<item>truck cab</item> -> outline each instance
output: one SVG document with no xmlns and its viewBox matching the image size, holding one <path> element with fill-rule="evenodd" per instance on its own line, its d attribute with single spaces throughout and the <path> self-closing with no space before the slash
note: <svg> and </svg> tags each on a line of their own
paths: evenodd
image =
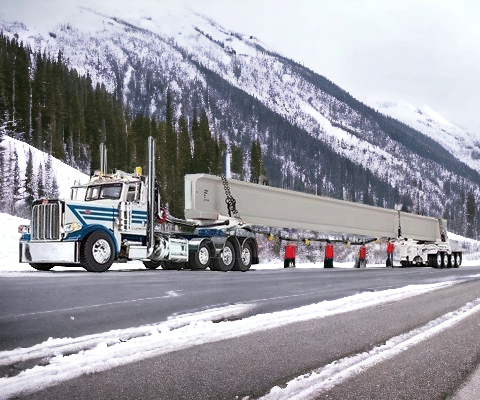
<svg viewBox="0 0 480 400">
<path fill-rule="evenodd" d="M 129 244 L 145 245 L 147 220 L 147 192 L 145 179 L 139 171 L 133 174 L 117 171 L 111 174 L 95 173 L 87 184 L 71 187 L 69 200 L 43 199 L 35 201 L 32 208 L 31 227 L 22 229 L 23 234 L 20 240 L 20 262 L 27 262 L 36 269 L 49 270 L 55 265 L 80 265 L 89 271 L 100 272 L 107 269 L 114 260 L 123 257 L 122 248 Z"/>
</svg>

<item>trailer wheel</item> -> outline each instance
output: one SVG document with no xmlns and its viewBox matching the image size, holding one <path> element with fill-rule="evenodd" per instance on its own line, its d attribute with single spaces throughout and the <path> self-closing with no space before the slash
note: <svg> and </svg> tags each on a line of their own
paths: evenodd
<svg viewBox="0 0 480 400">
<path fill-rule="evenodd" d="M 32 263 L 29 265 L 35 269 L 42 271 L 47 271 L 53 268 L 54 266 L 53 264 L 37 263 Z"/>
<path fill-rule="evenodd" d="M 214 270 L 227 272 L 232 270 L 234 266 L 235 262 L 235 250 L 233 245 L 230 241 L 226 241 L 223 248 L 219 255 L 219 257 L 214 259 L 213 266 Z"/>
<path fill-rule="evenodd" d="M 144 266 L 148 269 L 152 269 L 150 270 L 157 269 L 160 265 L 161 267 L 161 261 L 155 261 L 149 260 L 147 261 L 143 261 Z M 162 267 L 163 269 L 163 266 Z"/>
<path fill-rule="evenodd" d="M 212 255 L 210 246 L 207 241 L 203 241 L 199 246 L 197 250 L 194 254 L 192 262 L 189 263 L 189 265 L 192 270 L 205 270 L 210 264 Z"/>
<path fill-rule="evenodd" d="M 253 256 L 252 248 L 250 244 L 245 242 L 242 246 L 241 252 L 240 254 L 239 261 L 236 266 L 236 270 L 240 271 L 245 272 L 251 267 Z"/>
<path fill-rule="evenodd" d="M 89 235 L 83 243 L 80 255 L 80 262 L 83 268 L 90 272 L 104 272 L 108 270 L 113 263 L 115 254 L 113 242 L 109 235 L 101 231 L 95 231 Z"/>
<path fill-rule="evenodd" d="M 447 268 L 452 268 L 453 264 L 452 259 L 452 254 L 444 254 L 445 266 Z"/>
<path fill-rule="evenodd" d="M 460 254 L 458 253 L 454 253 L 452 254 L 453 260 L 453 268 L 459 268 L 459 267 L 461 263 Z"/>
</svg>

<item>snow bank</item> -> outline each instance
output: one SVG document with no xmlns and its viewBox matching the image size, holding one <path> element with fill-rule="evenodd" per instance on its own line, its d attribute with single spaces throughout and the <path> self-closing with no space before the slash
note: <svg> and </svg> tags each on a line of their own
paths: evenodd
<svg viewBox="0 0 480 400">
<path fill-rule="evenodd" d="M 51 339 L 32 347 L 0 352 L 0 365 L 8 365 L 29 360 L 48 359 L 47 365 L 38 365 L 20 372 L 17 376 L 0 378 L 0 398 L 5 398 L 28 394 L 82 375 L 102 371 L 198 345 L 229 339 L 284 326 L 292 323 L 322 318 L 396 301 L 450 286 L 459 281 L 420 285 L 414 285 L 377 292 L 366 292 L 335 300 L 322 302 L 289 310 L 256 315 L 238 320 L 215 322 L 224 318 L 237 317 L 250 310 L 254 305 L 237 304 L 185 315 L 175 316 L 164 322 L 147 326 L 118 330 L 75 338 Z"/>
</svg>

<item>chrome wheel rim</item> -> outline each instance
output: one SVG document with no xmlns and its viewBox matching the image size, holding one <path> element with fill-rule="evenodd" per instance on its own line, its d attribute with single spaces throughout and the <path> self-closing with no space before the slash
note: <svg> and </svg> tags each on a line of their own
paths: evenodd
<svg viewBox="0 0 480 400">
<path fill-rule="evenodd" d="M 201 265 L 205 265 L 208 263 L 210 256 L 208 249 L 206 247 L 202 247 L 199 251 L 198 258 Z"/>
<path fill-rule="evenodd" d="M 226 265 L 230 265 L 233 261 L 233 253 L 230 247 L 224 247 L 224 249 L 222 251 L 222 255 L 221 255 L 223 263 Z"/>
<path fill-rule="evenodd" d="M 98 239 L 94 244 L 92 250 L 92 254 L 95 261 L 99 264 L 104 264 L 110 259 L 112 252 L 111 248 L 107 240 L 103 239 Z"/>
<path fill-rule="evenodd" d="M 241 256 L 241 260 L 243 264 L 243 265 L 247 265 L 250 263 L 251 257 L 251 253 L 249 248 L 248 247 L 244 247 L 246 248 L 243 248 Z"/>
</svg>

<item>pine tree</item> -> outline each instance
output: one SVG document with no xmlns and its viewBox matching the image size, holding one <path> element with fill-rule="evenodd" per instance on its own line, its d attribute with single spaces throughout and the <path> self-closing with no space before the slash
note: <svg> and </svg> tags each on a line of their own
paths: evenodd
<svg viewBox="0 0 480 400">
<path fill-rule="evenodd" d="M 35 182 L 35 174 L 33 170 L 33 164 L 32 153 L 30 149 L 29 149 L 27 161 L 26 165 L 24 185 L 25 187 L 25 204 L 28 209 L 30 209 L 35 199 L 35 189 L 36 191 Z"/>
<path fill-rule="evenodd" d="M 243 152 L 241 147 L 234 144 L 232 144 L 231 149 L 231 172 L 239 175 L 239 178 L 242 179 L 244 178 L 244 168 L 243 159 L 244 157 Z"/>
<path fill-rule="evenodd" d="M 37 178 L 37 196 L 39 199 L 47 197 L 47 194 L 45 189 L 43 167 L 40 163 Z"/>
<path fill-rule="evenodd" d="M 253 141 L 251 146 L 250 161 L 250 182 L 259 182 L 260 178 L 266 176 L 266 172 L 263 165 L 262 156 L 262 152 L 260 142 L 258 138 Z"/>
<path fill-rule="evenodd" d="M 206 171 L 202 171 L 203 167 L 202 164 L 204 157 L 204 147 L 200 131 L 197 115 L 196 108 L 193 112 L 192 125 L 192 135 L 193 143 L 194 147 L 193 152 L 192 168 L 194 173 L 204 172 Z"/>
<path fill-rule="evenodd" d="M 52 156 L 50 153 L 47 158 L 47 161 L 45 165 L 45 179 L 44 183 L 45 187 L 45 196 L 48 198 L 53 198 L 54 196 L 53 194 L 54 190 L 53 185 L 53 181 L 52 160 Z"/>
<path fill-rule="evenodd" d="M 476 236 L 474 230 L 475 230 L 476 214 L 476 207 L 474 194 L 471 190 L 467 195 L 466 204 L 466 221 L 467 225 L 466 230 L 466 236 L 470 238 L 474 238 Z"/>
<path fill-rule="evenodd" d="M 18 202 L 23 198 L 22 191 L 22 183 L 20 177 L 20 170 L 18 160 L 18 155 L 16 149 L 13 152 L 13 158 L 10 160 L 13 166 L 12 183 L 12 200 L 10 204 L 11 205 L 10 212 L 11 215 L 18 215 L 17 212 L 19 210 L 19 206 Z"/>
<path fill-rule="evenodd" d="M 207 115 L 205 109 L 201 109 L 199 125 L 200 149 L 200 158 L 199 162 L 200 170 L 197 172 L 209 173 L 213 173 L 215 154 L 215 147 L 214 141 L 212 138 Z"/>
</svg>

